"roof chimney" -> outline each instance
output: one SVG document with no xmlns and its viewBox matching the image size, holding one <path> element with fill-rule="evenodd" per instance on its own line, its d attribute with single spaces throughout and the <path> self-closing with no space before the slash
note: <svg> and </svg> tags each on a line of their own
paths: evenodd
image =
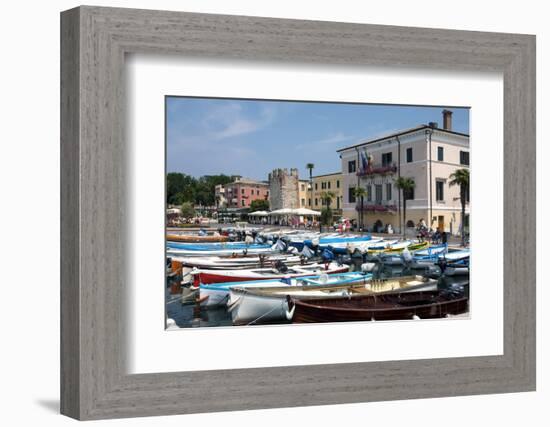
<svg viewBox="0 0 550 427">
<path fill-rule="evenodd" d="M 452 130 L 452 111 L 444 109 L 442 112 L 443 116 L 443 129 L 450 131 Z"/>
</svg>

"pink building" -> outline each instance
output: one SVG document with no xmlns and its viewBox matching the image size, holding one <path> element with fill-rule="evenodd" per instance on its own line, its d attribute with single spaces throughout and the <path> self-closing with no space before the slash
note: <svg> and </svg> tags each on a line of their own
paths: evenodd
<svg viewBox="0 0 550 427">
<path fill-rule="evenodd" d="M 238 178 L 233 182 L 225 185 L 224 188 L 225 198 L 227 202 L 227 207 L 232 208 L 245 208 L 250 207 L 251 202 L 254 200 L 269 200 L 269 184 L 265 182 L 257 181 L 246 178 Z"/>
</svg>

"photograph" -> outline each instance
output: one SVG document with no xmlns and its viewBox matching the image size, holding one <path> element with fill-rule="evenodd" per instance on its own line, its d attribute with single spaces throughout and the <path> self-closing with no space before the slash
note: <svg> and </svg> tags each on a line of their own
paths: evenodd
<svg viewBox="0 0 550 427">
<path fill-rule="evenodd" d="M 469 196 L 470 156 L 469 107 L 397 105 L 165 96 L 166 193 L 166 329 L 226 326 L 247 326 L 307 323 L 442 319 L 469 317 L 470 203 Z"/>
</svg>

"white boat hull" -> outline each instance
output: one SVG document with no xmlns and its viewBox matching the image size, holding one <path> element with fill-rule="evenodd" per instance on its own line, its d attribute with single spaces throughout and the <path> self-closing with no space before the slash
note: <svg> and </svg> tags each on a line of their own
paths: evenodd
<svg viewBox="0 0 550 427">
<path fill-rule="evenodd" d="M 306 291 L 289 288 L 287 292 L 282 292 L 275 294 L 259 294 L 252 292 L 243 292 L 236 289 L 231 289 L 228 304 L 232 319 L 233 325 L 252 325 L 258 323 L 278 322 L 287 320 L 287 313 L 290 312 L 287 301 L 287 295 L 299 300 L 301 297 L 314 298 L 318 297 L 322 298 L 327 296 L 327 292 L 311 290 Z M 401 293 L 425 291 L 432 291 L 437 289 L 437 281 L 432 281 L 428 283 L 421 283 L 404 288 L 399 289 L 395 291 Z M 331 291 L 330 296 L 348 295 L 347 287 L 343 287 L 341 292 L 337 291 Z M 369 289 L 370 285 L 366 283 L 365 288 Z M 383 293 L 390 293 L 393 291 L 390 290 Z"/>
</svg>

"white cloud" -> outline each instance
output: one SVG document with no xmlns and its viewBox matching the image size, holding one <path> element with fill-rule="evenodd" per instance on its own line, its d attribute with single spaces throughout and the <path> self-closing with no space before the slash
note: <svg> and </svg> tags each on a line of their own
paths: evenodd
<svg viewBox="0 0 550 427">
<path fill-rule="evenodd" d="M 201 125 L 205 139 L 214 140 L 221 140 L 242 135 L 253 133 L 270 125 L 274 120 L 276 115 L 274 107 L 268 106 L 263 106 L 257 115 L 248 114 L 244 112 L 241 104 L 235 103 L 230 103 L 214 107 L 202 120 Z"/>
<path fill-rule="evenodd" d="M 307 147 L 309 148 L 316 147 L 321 148 L 321 146 L 324 148 L 330 148 L 329 145 L 337 144 L 350 141 L 356 139 L 356 137 L 352 135 L 347 135 L 341 132 L 330 134 L 323 138 L 311 141 L 304 143 L 298 144 L 294 147 L 297 149 L 302 149 Z"/>
</svg>

